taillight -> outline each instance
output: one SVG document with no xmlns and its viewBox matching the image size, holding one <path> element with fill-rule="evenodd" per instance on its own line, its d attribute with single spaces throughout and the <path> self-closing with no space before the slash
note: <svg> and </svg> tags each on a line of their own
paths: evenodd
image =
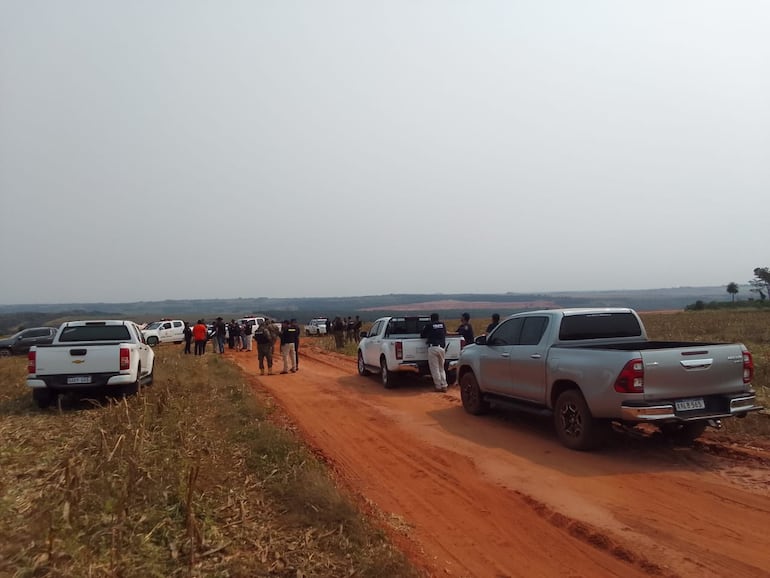
<svg viewBox="0 0 770 578">
<path fill-rule="evenodd" d="M 644 368 L 642 358 L 629 360 L 622 370 L 615 381 L 614 388 L 617 392 L 624 393 L 644 393 Z"/>
<path fill-rule="evenodd" d="M 395 353 L 396 359 L 400 360 L 403 359 L 403 343 L 400 341 L 396 341 L 395 344 Z"/>
<path fill-rule="evenodd" d="M 743 351 L 743 382 L 747 384 L 751 383 L 753 378 L 754 370 L 753 357 L 749 351 Z"/>
<path fill-rule="evenodd" d="M 120 347 L 120 370 L 126 370 L 130 369 L 130 349 L 125 347 Z"/>
<path fill-rule="evenodd" d="M 36 351 L 28 351 L 28 374 L 36 374 Z"/>
</svg>

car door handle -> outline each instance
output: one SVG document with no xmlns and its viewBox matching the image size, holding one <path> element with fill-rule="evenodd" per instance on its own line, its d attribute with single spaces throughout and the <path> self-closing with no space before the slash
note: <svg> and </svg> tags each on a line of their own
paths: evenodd
<svg viewBox="0 0 770 578">
<path fill-rule="evenodd" d="M 510 354 L 508 353 L 501 353 L 501 357 L 508 358 L 510 357 Z"/>
<path fill-rule="evenodd" d="M 533 359 L 539 359 L 543 356 L 542 355 L 538 353 L 535 353 L 530 355 L 530 357 Z"/>
</svg>

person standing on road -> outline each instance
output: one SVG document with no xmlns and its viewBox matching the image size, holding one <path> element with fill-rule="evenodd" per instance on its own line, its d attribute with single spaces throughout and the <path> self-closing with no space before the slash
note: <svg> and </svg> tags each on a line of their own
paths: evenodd
<svg viewBox="0 0 770 578">
<path fill-rule="evenodd" d="M 243 351 L 252 352 L 252 326 L 248 322 L 244 322 L 241 326 L 242 347 Z"/>
<path fill-rule="evenodd" d="M 216 347 L 221 355 L 224 353 L 224 347 L 226 336 L 226 327 L 222 317 L 217 317 L 215 324 L 215 331 Z"/>
<path fill-rule="evenodd" d="M 487 326 L 486 331 L 487 335 L 488 334 L 499 324 L 500 320 L 500 316 L 498 313 L 494 313 L 493 315 L 492 313 L 492 318 L 491 323 Z"/>
<path fill-rule="evenodd" d="M 465 340 L 466 345 L 472 344 L 474 341 L 474 332 L 472 327 L 470 323 L 470 317 L 467 312 L 462 314 L 461 319 L 461 325 L 457 328 L 456 332 L 462 336 Z"/>
<path fill-rule="evenodd" d="M 193 337 L 192 333 L 192 329 L 187 321 L 183 321 L 184 325 L 183 332 L 185 345 L 184 348 L 184 354 L 191 354 L 191 344 Z M 205 341 L 204 346 L 205 348 Z"/>
<path fill-rule="evenodd" d="M 439 392 L 446 392 L 448 387 L 445 365 L 446 329 L 444 323 L 440 321 L 438 313 L 432 313 L 430 317 L 430 323 L 421 331 L 421 337 L 426 339 L 428 347 L 428 362 L 435 389 Z"/>
<path fill-rule="evenodd" d="M 254 339 L 257 345 L 258 360 L 260 372 L 260 375 L 265 375 L 265 361 L 267 365 L 267 375 L 273 375 L 273 346 L 275 339 L 274 327 L 270 327 L 271 324 L 269 320 L 263 320 L 257 326 L 254 333 Z"/>
<path fill-rule="evenodd" d="M 295 325 L 291 324 L 287 319 L 282 322 L 282 327 L 280 339 L 281 341 L 281 351 L 283 366 L 281 373 L 297 372 L 295 350 L 295 346 L 298 330 Z"/>
<path fill-rule="evenodd" d="M 296 329 L 295 338 L 295 367 L 294 372 L 298 371 L 299 367 L 298 368 L 299 362 L 299 350 L 301 330 L 298 324 L 297 319 L 293 318 L 289 323 Z"/>
<path fill-rule="evenodd" d="M 196 356 L 205 354 L 205 349 L 207 334 L 207 329 L 202 319 L 199 319 L 197 323 L 192 330 L 192 336 L 195 342 L 195 354 Z"/>
</svg>

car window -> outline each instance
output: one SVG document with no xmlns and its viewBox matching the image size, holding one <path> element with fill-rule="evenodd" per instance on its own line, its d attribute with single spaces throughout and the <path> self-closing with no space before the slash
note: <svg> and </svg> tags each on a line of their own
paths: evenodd
<svg viewBox="0 0 770 578">
<path fill-rule="evenodd" d="M 20 332 L 18 336 L 20 340 L 21 339 L 24 339 L 29 338 L 34 336 L 33 334 L 34 330 L 30 329 Z"/>
<path fill-rule="evenodd" d="M 31 338 L 41 337 L 48 336 L 49 334 L 49 330 L 44 328 L 42 329 L 35 329 L 29 330 L 26 336 L 26 337 Z"/>
<path fill-rule="evenodd" d="M 487 342 L 487 345 L 494 346 L 499 346 L 514 345 L 518 343 L 524 319 L 525 318 L 515 318 L 504 321 L 500 324 L 490 336 Z"/>
<path fill-rule="evenodd" d="M 169 322 L 163 324 L 162 329 L 170 329 L 171 327 L 171 323 L 167 323 Z"/>
<path fill-rule="evenodd" d="M 540 341 L 548 324 L 548 317 L 542 316 L 544 317 L 526 317 L 521 332 L 518 344 L 523 345 L 537 345 Z"/>
<path fill-rule="evenodd" d="M 384 321 L 380 320 L 373 325 L 368 334 L 368 336 L 372 337 L 377 335 L 383 322 Z"/>
<path fill-rule="evenodd" d="M 174 323 L 173 321 L 173 326 L 176 328 L 182 327 L 183 325 L 184 324 L 180 321 L 175 321 Z"/>
</svg>

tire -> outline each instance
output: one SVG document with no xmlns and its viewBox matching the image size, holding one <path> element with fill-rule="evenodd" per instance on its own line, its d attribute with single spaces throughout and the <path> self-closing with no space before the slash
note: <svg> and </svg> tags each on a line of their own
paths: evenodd
<svg viewBox="0 0 770 578">
<path fill-rule="evenodd" d="M 159 344 L 158 343 L 159 341 L 157 337 L 152 336 L 148 338 L 147 339 L 147 343 L 150 347 L 154 347 Z"/>
<path fill-rule="evenodd" d="M 0 357 L 10 357 L 12 354 L 11 350 L 7 348 L 2 348 L 4 349 L 0 349 Z"/>
<path fill-rule="evenodd" d="M 381 369 L 381 379 L 383 386 L 387 389 L 394 389 L 397 385 L 397 378 L 395 372 L 389 371 L 387 368 L 387 363 L 385 357 L 383 356 L 380 363 Z"/>
<path fill-rule="evenodd" d="M 33 389 L 33 399 L 38 407 L 41 409 L 45 409 L 51 405 L 54 401 L 56 397 L 55 393 L 49 389 L 45 388 L 39 389 Z"/>
<path fill-rule="evenodd" d="M 593 418 L 586 402 L 580 391 L 575 389 L 570 389 L 561 393 L 557 399 L 554 410 L 554 423 L 557 435 L 564 446 L 574 450 L 583 451 L 594 449 L 602 443 L 609 429 L 608 424 Z"/>
<path fill-rule="evenodd" d="M 446 372 L 447 383 L 451 385 L 455 383 L 457 378 L 457 371 L 458 370 L 454 369 Z"/>
<path fill-rule="evenodd" d="M 357 367 L 359 375 L 363 376 L 367 376 L 371 374 L 371 373 L 366 367 L 364 362 L 362 353 L 359 350 L 357 358 Z"/>
<path fill-rule="evenodd" d="M 478 382 L 473 372 L 470 371 L 462 375 L 460 382 L 460 391 L 462 404 L 466 412 L 475 415 L 481 415 L 487 413 L 490 408 L 489 403 L 485 400 L 479 387 Z"/>
<path fill-rule="evenodd" d="M 659 425 L 659 429 L 666 439 L 677 445 L 690 445 L 699 437 L 703 434 L 707 426 L 707 421 L 695 421 L 693 422 L 665 423 Z"/>
</svg>

